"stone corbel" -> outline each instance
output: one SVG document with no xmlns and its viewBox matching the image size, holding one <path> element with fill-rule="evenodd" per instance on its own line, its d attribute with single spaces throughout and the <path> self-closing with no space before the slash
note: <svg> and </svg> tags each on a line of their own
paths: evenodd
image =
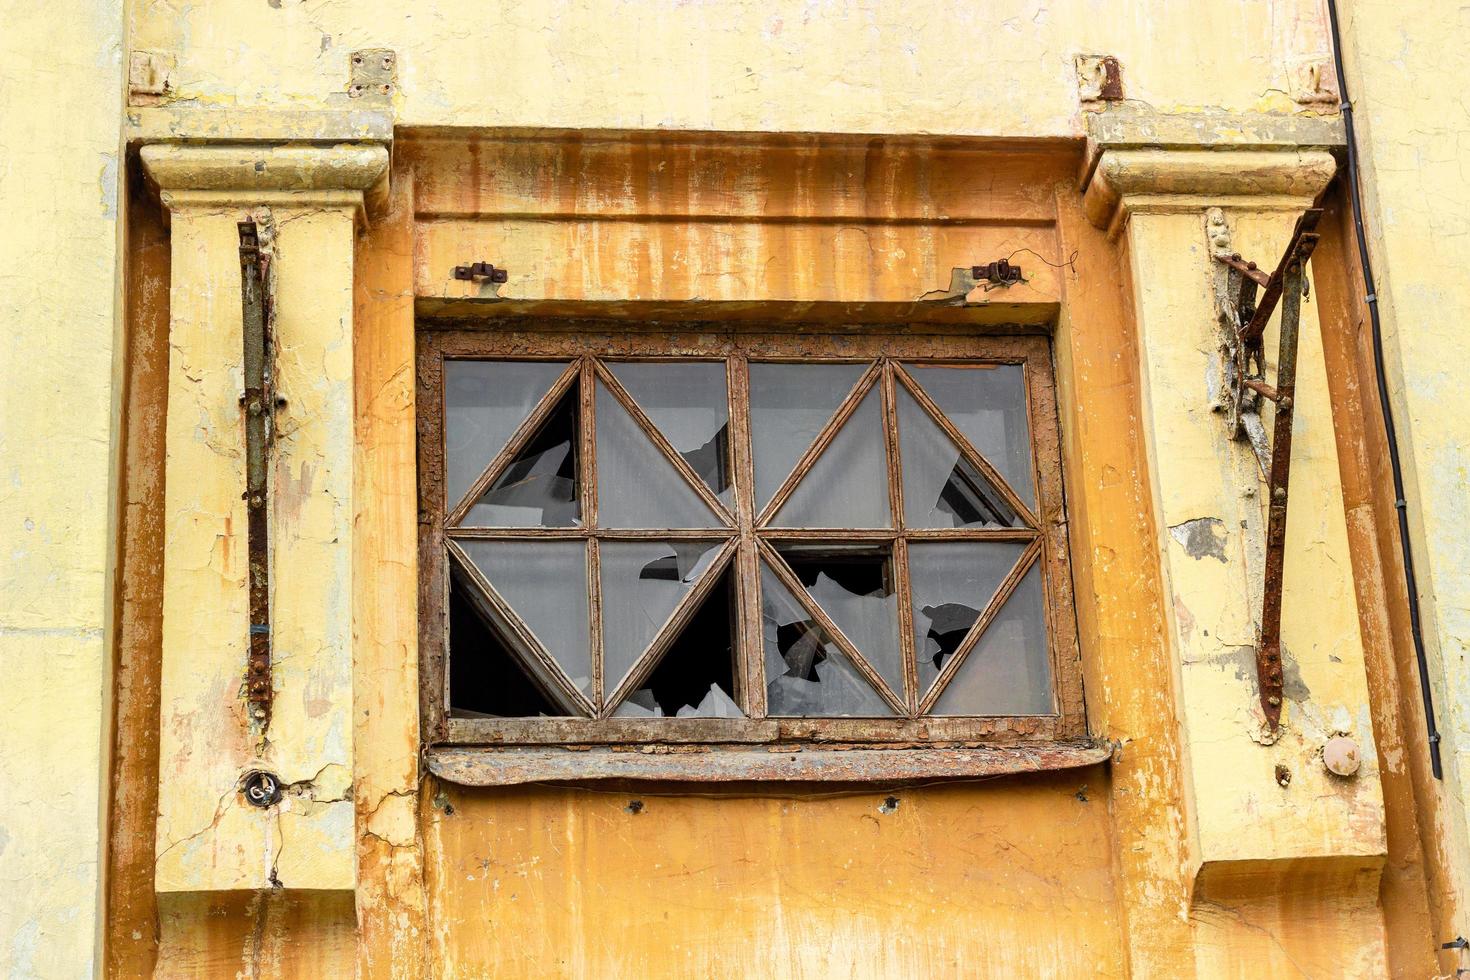
<svg viewBox="0 0 1470 980">
<path fill-rule="evenodd" d="M 145 144 L 140 158 L 171 217 L 170 354 L 166 440 L 159 794 L 155 884 L 161 894 L 276 888 L 348 890 L 355 888 L 352 636 L 353 448 L 353 264 L 355 231 L 385 187 L 389 151 L 382 143 L 283 146 L 236 144 Z M 275 437 L 267 457 L 272 711 L 264 731 L 248 711 L 245 690 L 249 638 L 241 263 L 239 222 L 248 219 L 274 227 L 274 335 Z M 251 799 L 244 789 L 256 773 L 268 773 L 281 792 L 278 800 Z"/>
<path fill-rule="evenodd" d="M 1287 703 L 1281 730 L 1267 729 L 1255 687 L 1255 648 L 1260 610 L 1265 527 L 1262 478 L 1250 446 L 1230 438 L 1209 387 L 1218 363 L 1218 318 L 1206 214 L 1213 207 L 1230 227 L 1232 249 L 1273 266 L 1297 218 L 1325 188 L 1336 170 L 1328 123 L 1205 116 L 1098 123 L 1082 180 L 1087 215 L 1126 248 L 1137 328 L 1142 427 L 1148 451 L 1168 619 L 1165 628 L 1175 660 L 1176 705 L 1184 747 L 1189 857 L 1196 899 L 1206 899 L 1246 878 L 1325 876 L 1371 889 L 1385 849 L 1382 795 L 1366 710 L 1368 692 L 1321 339 L 1313 305 L 1302 306 L 1292 478 L 1293 509 L 1287 526 L 1283 629 Z M 1348 779 L 1326 772 L 1321 748 L 1335 734 L 1358 740 L 1364 765 Z"/>
<path fill-rule="evenodd" d="M 1101 151 L 1085 187 L 1084 207 L 1091 223 L 1116 238 L 1131 213 L 1170 214 L 1198 214 L 1213 206 L 1226 208 L 1239 207 L 1256 213 L 1277 211 L 1298 213 L 1309 206 L 1335 173 L 1336 164 L 1332 154 L 1324 150 L 1280 149 L 1198 149 L 1122 148 Z"/>
<path fill-rule="evenodd" d="M 296 209 L 312 207 L 341 207 L 351 209 L 360 220 L 379 211 L 388 194 L 388 149 L 381 143 L 349 143 L 330 145 L 279 145 L 242 143 L 218 145 L 200 144 L 147 144 L 139 153 L 148 177 L 157 185 L 163 205 L 170 214 L 183 207 L 278 206 Z"/>
</svg>

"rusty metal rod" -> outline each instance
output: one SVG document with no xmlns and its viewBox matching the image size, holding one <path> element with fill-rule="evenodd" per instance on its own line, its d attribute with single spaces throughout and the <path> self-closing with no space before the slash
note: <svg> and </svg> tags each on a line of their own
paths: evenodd
<svg viewBox="0 0 1470 980">
<path fill-rule="evenodd" d="M 249 626 L 247 647 L 246 692 L 251 722 L 263 729 L 269 725 L 272 703 L 271 659 L 272 655 L 269 594 L 268 497 L 267 461 L 270 419 L 273 409 L 269 381 L 265 279 L 268 257 L 262 255 L 255 221 L 239 222 L 241 274 L 244 393 L 242 403 L 245 414 L 248 583 Z"/>
<path fill-rule="evenodd" d="M 1249 322 L 1241 328 L 1240 335 L 1244 342 L 1253 343 L 1263 335 L 1270 318 L 1282 296 L 1285 268 L 1296 253 L 1298 242 L 1305 236 L 1314 232 L 1323 212 L 1317 207 L 1305 211 L 1297 221 L 1280 263 L 1267 282 L 1260 300 Z"/>
<path fill-rule="evenodd" d="M 1270 472 L 1268 480 L 1268 510 L 1261 632 L 1257 650 L 1257 672 L 1261 704 L 1271 730 L 1278 729 L 1284 693 L 1284 677 L 1281 650 L 1281 618 L 1294 404 L 1294 392 L 1299 333 L 1300 310 L 1305 264 L 1315 247 L 1317 235 L 1300 233 L 1300 223 L 1284 260 L 1279 293 L 1283 298 L 1277 371 L 1276 402 Z"/>
</svg>

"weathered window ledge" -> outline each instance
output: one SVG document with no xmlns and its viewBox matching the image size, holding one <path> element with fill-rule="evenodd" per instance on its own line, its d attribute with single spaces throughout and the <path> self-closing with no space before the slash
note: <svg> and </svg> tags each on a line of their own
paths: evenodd
<svg viewBox="0 0 1470 980">
<path fill-rule="evenodd" d="M 1113 748 L 1105 742 L 1077 741 L 960 747 L 880 748 L 870 747 L 649 745 L 638 747 L 434 747 L 427 754 L 428 769 L 438 778 L 465 786 L 504 786 L 538 782 L 625 779 L 706 782 L 743 781 L 897 781 L 915 779 L 970 778 L 1087 767 L 1107 761 Z"/>
</svg>

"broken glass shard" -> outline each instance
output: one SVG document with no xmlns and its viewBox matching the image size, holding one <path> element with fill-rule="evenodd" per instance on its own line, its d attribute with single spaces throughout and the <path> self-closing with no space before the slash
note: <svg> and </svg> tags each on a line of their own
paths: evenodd
<svg viewBox="0 0 1470 980">
<path fill-rule="evenodd" d="M 459 544 L 474 564 L 572 681 L 573 686 L 589 697 L 594 696 L 590 647 L 589 613 L 585 543 L 579 540 L 459 540 Z"/>
<path fill-rule="evenodd" d="M 901 696 L 904 689 L 902 656 L 898 629 L 897 600 L 888 554 L 814 548 L 787 548 L 781 552 L 802 585 L 895 693 Z"/>
<path fill-rule="evenodd" d="M 481 473 L 497 455 L 566 368 L 566 362 L 523 362 L 445 359 L 444 368 L 445 509 L 453 509 Z"/>
<path fill-rule="evenodd" d="M 1035 501 L 1024 367 L 1018 364 L 964 366 L 905 365 L 931 399 L 1028 506 L 1035 507 Z"/>
<path fill-rule="evenodd" d="M 918 403 L 903 385 L 897 385 L 903 495 L 906 523 L 913 528 L 1012 527 L 1022 526 L 1022 521 L 1000 493 Z"/>
<path fill-rule="evenodd" d="M 578 525 L 580 516 L 578 448 L 578 387 L 574 382 L 539 428 L 466 515 L 460 525 L 482 527 L 563 527 Z"/>
<path fill-rule="evenodd" d="M 762 626 L 769 716 L 799 716 L 882 717 L 892 715 L 892 710 L 827 634 L 769 568 L 762 566 Z"/>
<path fill-rule="evenodd" d="M 874 386 L 839 430 L 771 522 L 775 527 L 874 528 L 891 526 L 887 467 L 880 390 Z"/>
<path fill-rule="evenodd" d="M 749 399 L 756 505 L 757 510 L 762 510 L 868 367 L 864 364 L 780 363 L 750 363 L 749 368 Z"/>
<path fill-rule="evenodd" d="M 720 542 L 696 541 L 648 542 L 604 541 L 600 546 L 604 659 L 604 694 L 612 693 L 673 612 L 679 601 L 690 591 L 720 551 Z"/>
<path fill-rule="evenodd" d="M 948 659 L 952 656 L 1026 548 L 1022 542 L 948 541 L 944 542 L 912 542 L 908 549 L 913 618 L 919 687 L 921 692 L 927 692 Z"/>
<path fill-rule="evenodd" d="M 733 575 L 727 570 L 704 599 L 699 609 L 667 650 L 639 689 L 635 690 L 614 712 L 615 717 L 703 717 L 739 718 L 746 717 L 733 698 L 735 669 L 732 607 Z"/>
<path fill-rule="evenodd" d="M 716 527 L 722 523 L 604 385 L 598 381 L 596 391 L 596 443 L 598 479 L 598 524 L 610 528 L 693 528 Z"/>
<path fill-rule="evenodd" d="M 607 362 L 608 367 L 666 439 L 719 498 L 728 504 L 732 498 L 730 470 L 729 423 L 725 362 L 675 362 Z"/>
<path fill-rule="evenodd" d="M 1055 713 L 1044 609 L 1044 593 L 1039 562 L 1028 571 L 940 695 L 931 713 L 936 715 L 979 716 L 1045 715 Z"/>
<path fill-rule="evenodd" d="M 569 716 L 576 713 L 559 701 L 566 696 L 537 678 L 505 640 L 487 603 L 457 569 L 452 574 L 449 601 L 449 704 L 451 717 L 520 717 Z"/>
</svg>

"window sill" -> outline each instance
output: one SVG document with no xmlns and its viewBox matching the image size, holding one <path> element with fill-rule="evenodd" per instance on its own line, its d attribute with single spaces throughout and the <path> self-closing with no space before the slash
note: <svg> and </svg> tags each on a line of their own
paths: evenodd
<svg viewBox="0 0 1470 980">
<path fill-rule="evenodd" d="M 756 781 L 797 782 L 889 782 L 922 779 L 972 778 L 1078 768 L 1102 764 L 1113 752 L 1106 742 L 1074 741 L 953 747 L 917 747 L 913 748 L 788 746 L 750 747 L 679 745 L 655 745 L 635 747 L 431 747 L 427 754 L 428 771 L 442 780 L 464 786 L 502 786 L 554 781 L 637 780 L 705 782 Z"/>
</svg>

